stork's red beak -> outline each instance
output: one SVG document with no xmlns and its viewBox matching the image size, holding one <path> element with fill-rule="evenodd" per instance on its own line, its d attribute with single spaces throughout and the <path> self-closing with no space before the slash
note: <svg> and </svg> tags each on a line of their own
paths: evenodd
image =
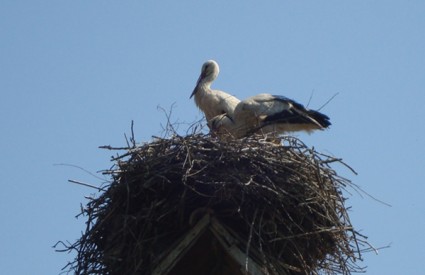
<svg viewBox="0 0 425 275">
<path fill-rule="evenodd" d="M 198 79 L 196 83 L 196 85 L 191 95 L 190 96 L 191 99 L 196 93 L 198 89 L 198 86 L 202 79 L 204 78 L 205 74 L 204 72 L 201 72 L 201 74 Z"/>
<path fill-rule="evenodd" d="M 193 91 L 190 96 L 191 99 L 196 93 L 198 89 L 198 86 L 196 85 Z"/>
</svg>

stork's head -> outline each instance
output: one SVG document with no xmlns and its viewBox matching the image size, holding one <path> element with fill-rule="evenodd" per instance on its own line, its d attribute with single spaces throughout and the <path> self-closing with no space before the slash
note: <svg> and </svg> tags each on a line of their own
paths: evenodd
<svg viewBox="0 0 425 275">
<path fill-rule="evenodd" d="M 209 129 L 210 127 L 210 132 L 213 137 L 218 137 L 222 140 L 233 140 L 236 138 L 241 138 L 245 132 L 241 133 L 240 130 L 240 126 L 235 122 L 231 116 L 225 113 L 218 115 L 210 120 L 208 123 Z"/>
<path fill-rule="evenodd" d="M 214 80 L 215 80 L 219 73 L 219 67 L 217 63 L 213 60 L 207 60 L 203 65 L 201 71 L 201 73 L 197 81 L 195 88 L 192 93 L 190 97 L 190 98 L 194 96 L 198 90 L 198 87 L 203 84 L 209 87 Z"/>
<path fill-rule="evenodd" d="M 230 117 L 227 113 L 223 113 L 223 114 L 218 115 L 213 118 L 209 121 L 208 122 L 208 126 L 213 133 L 218 133 L 223 132 L 223 130 L 227 132 L 227 128 L 234 124 L 234 122 L 231 116 Z"/>
</svg>

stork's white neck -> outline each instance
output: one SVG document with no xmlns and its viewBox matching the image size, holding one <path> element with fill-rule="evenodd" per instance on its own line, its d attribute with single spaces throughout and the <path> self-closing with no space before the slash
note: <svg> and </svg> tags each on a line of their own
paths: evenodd
<svg viewBox="0 0 425 275">
<path fill-rule="evenodd" d="M 198 89 L 203 92 L 209 92 L 211 89 L 211 87 L 213 80 L 209 79 L 203 79 L 203 81 L 202 79 L 198 85 Z"/>
</svg>

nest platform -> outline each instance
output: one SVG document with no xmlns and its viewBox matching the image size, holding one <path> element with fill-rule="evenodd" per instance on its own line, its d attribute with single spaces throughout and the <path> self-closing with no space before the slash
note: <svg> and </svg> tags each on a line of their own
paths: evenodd
<svg viewBox="0 0 425 275">
<path fill-rule="evenodd" d="M 112 159 L 114 166 L 103 173 L 111 176 L 111 183 L 102 189 L 99 195 L 89 201 L 82 213 L 87 219 L 87 227 L 81 238 L 67 248 L 77 252 L 76 259 L 67 266 L 74 274 L 169 274 L 160 268 L 171 270 L 178 267 L 178 261 L 189 261 L 182 255 L 173 256 L 176 263 L 164 267 L 172 254 L 176 254 L 176 248 L 188 241 L 188 233 L 201 226 L 214 228 L 227 240 L 232 237 L 234 248 L 245 255 L 247 264 L 239 267 L 242 274 L 345 274 L 364 271 L 358 264 L 365 238 L 354 230 L 348 215 L 343 190 L 351 185 L 350 181 L 338 175 L 330 166 L 336 163 L 345 164 L 339 159 L 319 153 L 292 137 L 283 137 L 280 145 L 255 138 L 223 142 L 208 135 L 195 134 L 186 136 L 173 136 L 169 138 L 155 138 L 152 142 L 120 148 L 104 147 L 111 150 L 121 150 Z M 254 264 L 258 271 L 250 273 L 248 260 Z M 200 247 L 196 255 L 210 248 Z M 227 274 L 223 270 L 210 274 Z M 192 264 L 196 265 L 197 260 L 192 259 Z"/>
</svg>

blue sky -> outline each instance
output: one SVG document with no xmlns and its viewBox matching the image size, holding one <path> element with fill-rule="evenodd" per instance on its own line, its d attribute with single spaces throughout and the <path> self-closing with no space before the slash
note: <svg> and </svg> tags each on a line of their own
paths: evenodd
<svg viewBox="0 0 425 275">
<path fill-rule="evenodd" d="M 130 122 L 134 119 L 136 139 L 140 142 L 150 140 L 152 135 L 160 135 L 167 119 L 157 106 L 169 109 L 173 103 L 172 121 L 182 123 L 178 130 L 184 133 L 187 125 L 203 117 L 189 98 L 204 61 L 214 59 L 220 64 L 221 72 L 213 87 L 243 98 L 263 92 L 284 95 L 305 104 L 318 109 L 335 94 L 340 93 L 320 111 L 330 116 L 333 124 L 330 130 L 309 135 L 297 134 L 304 142 L 320 151 L 341 157 L 360 174 L 356 177 L 342 167 L 335 167 L 340 174 L 346 176 L 370 194 L 393 206 L 389 207 L 354 192 L 346 204 L 352 206 L 351 218 L 355 227 L 369 237 L 370 243 L 377 247 L 391 244 L 391 248 L 364 255 L 369 274 L 421 274 L 424 268 L 425 250 L 424 162 L 425 72 L 425 1 L 268 1 L 266 5 L 251 1 L 39 1 L 6 1 L 0 1 L 0 121 L 2 129 L 0 167 L 1 191 L 0 264 L 3 274 L 56 274 L 74 255 L 54 252 L 53 245 L 59 240 L 74 241 L 84 229 L 84 220 L 74 218 L 93 190 L 66 182 L 75 179 L 99 185 L 108 178 L 97 179 L 76 168 L 57 164 L 76 165 L 94 173 L 112 165 L 109 159 L 113 153 L 98 149 L 100 145 L 125 145 L 124 133 L 130 133 Z"/>
</svg>

